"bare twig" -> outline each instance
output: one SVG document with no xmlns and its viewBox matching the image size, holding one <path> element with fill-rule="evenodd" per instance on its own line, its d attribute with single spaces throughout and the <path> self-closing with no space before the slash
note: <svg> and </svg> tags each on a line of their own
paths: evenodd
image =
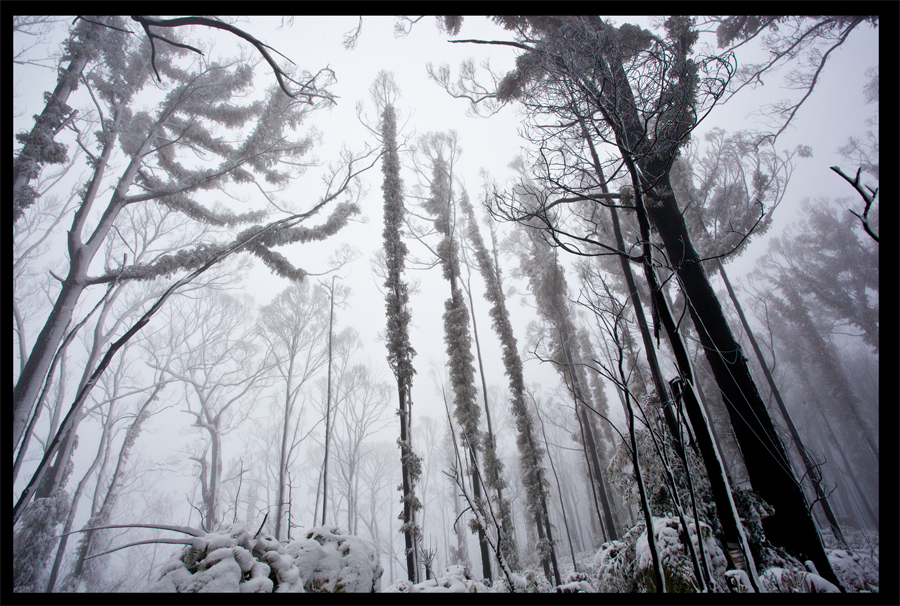
<svg viewBox="0 0 900 606">
<path fill-rule="evenodd" d="M 879 190 L 878 186 L 874 190 L 868 186 L 864 187 L 868 192 L 864 190 L 860 182 L 860 176 L 861 168 L 857 170 L 856 176 L 852 179 L 836 166 L 830 168 L 842 177 L 856 189 L 865 202 L 865 207 L 862 216 L 850 209 L 847 210 L 855 216 L 859 218 L 865 231 L 878 243 L 880 238 L 871 230 L 868 220 L 868 214 Z"/>
</svg>

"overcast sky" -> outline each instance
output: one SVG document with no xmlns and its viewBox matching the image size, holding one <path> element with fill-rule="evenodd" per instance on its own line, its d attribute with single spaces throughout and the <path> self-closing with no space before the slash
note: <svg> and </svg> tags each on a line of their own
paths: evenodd
<svg viewBox="0 0 900 606">
<path fill-rule="evenodd" d="M 366 17 L 355 50 L 345 50 L 341 44 L 345 33 L 357 26 L 357 17 L 297 17 L 291 26 L 281 27 L 280 17 L 254 17 L 236 24 L 293 60 L 299 68 L 314 72 L 327 65 L 336 72 L 337 105 L 327 113 L 319 113 L 309 123 L 322 133 L 323 143 L 315 152 L 321 161 L 335 160 L 342 145 L 357 150 L 378 144 L 358 121 L 355 105 L 362 100 L 370 120 L 377 119 L 367 91 L 379 70 L 392 71 L 402 93 L 397 105 L 404 134 L 456 129 L 463 151 L 458 168 L 472 200 L 478 200 L 481 168 L 502 183 L 509 177 L 508 163 L 516 157 L 521 142 L 517 134 L 519 116 L 513 106 L 490 118 L 467 117 L 467 102 L 451 98 L 426 76 L 426 63 L 447 63 L 456 75 L 461 61 L 473 57 L 477 66 L 488 57 L 495 72 L 505 72 L 514 64 L 514 48 L 448 43 L 449 37 L 436 29 L 433 18 L 422 19 L 406 37 L 395 38 L 393 17 Z M 857 203 L 853 190 L 828 168 L 839 164 L 851 175 L 854 168 L 835 152 L 849 137 L 865 134 L 865 120 L 878 108 L 864 105 L 865 70 L 878 64 L 877 30 L 863 24 L 831 56 L 814 93 L 778 142 L 778 150 L 792 150 L 799 144 L 812 146 L 814 157 L 796 160 L 796 169 L 770 232 L 756 240 L 742 258 L 728 265 L 735 278 L 742 276 L 765 249 L 767 241 L 797 217 L 803 198 L 846 197 Z M 385 326 L 383 298 L 369 266 L 373 254 L 381 245 L 382 209 L 380 165 L 362 176 L 368 191 L 361 208 L 369 223 L 354 222 L 322 246 L 297 246 L 284 254 L 311 273 L 324 269 L 327 257 L 338 243 L 351 242 L 362 255 L 339 275 L 354 290 L 348 309 L 339 312 L 338 329 L 351 326 L 359 332 L 366 346 L 363 354 L 382 369 L 384 379 L 390 380 L 383 343 L 376 339 Z M 432 365 L 446 367 L 441 317 L 449 289 L 437 269 L 427 272 L 409 272 L 409 279 L 420 281 L 419 292 L 412 299 L 413 322 L 412 345 L 417 351 L 414 393 L 415 415 L 444 416 L 443 408 L 429 375 Z M 696 139 L 713 126 L 732 132 L 759 124 L 751 113 L 762 104 L 785 98 L 781 74 L 767 77 L 763 88 L 745 92 L 727 105 L 714 109 L 695 135 Z M 43 90 L 52 90 L 56 79 L 50 70 L 15 65 L 17 132 L 32 126 L 31 116 L 41 110 Z M 480 276 L 474 276 L 476 312 L 490 384 L 506 387 L 496 339 L 490 329 Z M 263 305 L 288 285 L 284 279 L 273 277 L 259 262 L 246 281 L 246 289 Z M 509 34 L 482 17 L 466 18 L 459 38 L 512 39 Z M 191 38 L 216 42 L 209 55 L 231 56 L 237 45 L 227 33 L 196 29 Z M 545 394 L 559 385 L 557 375 L 549 368 L 530 361 L 525 374 L 529 381 L 540 380 Z M 510 302 L 520 346 L 524 343 L 526 326 L 535 313 L 519 304 L 518 297 Z M 320 193 L 308 180 L 289 191 L 291 196 L 313 203 Z M 259 63 L 259 86 L 268 86 L 275 80 L 268 65 Z M 630 22 L 648 26 L 647 18 L 613 17 L 615 24 Z M 70 19 L 58 28 L 53 49 L 65 36 Z M 412 191 L 415 176 L 409 170 L 403 174 L 408 194 Z M 426 257 L 428 252 L 411 242 L 412 255 Z M 84 104 L 83 89 L 71 101 L 74 108 Z M 748 61 L 749 55 L 738 55 L 738 61 Z M 182 414 L 184 427 L 190 419 Z"/>
</svg>

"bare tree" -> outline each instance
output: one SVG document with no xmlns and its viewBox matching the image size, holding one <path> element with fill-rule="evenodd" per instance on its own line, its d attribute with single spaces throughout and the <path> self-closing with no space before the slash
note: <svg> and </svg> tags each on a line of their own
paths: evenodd
<svg viewBox="0 0 900 606">
<path fill-rule="evenodd" d="M 347 510 L 347 532 L 351 534 L 359 534 L 361 465 L 372 447 L 367 447 L 367 439 L 385 427 L 388 421 L 384 416 L 390 401 L 390 390 L 386 383 L 379 380 L 370 367 L 356 363 L 341 379 L 338 389 L 344 392 L 341 404 L 335 411 L 334 452 L 340 476 L 338 484 L 338 493 L 345 498 Z"/>
<path fill-rule="evenodd" d="M 155 360 L 148 364 L 184 386 L 184 411 L 194 418 L 193 425 L 206 432 L 206 446 L 189 456 L 199 466 L 202 506 L 202 525 L 209 531 L 215 530 L 221 521 L 220 485 L 222 481 L 222 458 L 223 438 L 241 424 L 253 410 L 253 399 L 263 385 L 261 380 L 269 360 L 257 356 L 253 326 L 247 322 L 253 303 L 213 291 L 191 301 L 184 299 L 173 305 L 167 319 L 167 329 L 157 336 L 167 341 L 174 352 L 172 361 L 165 365 Z"/>
<path fill-rule="evenodd" d="M 322 342 L 326 329 L 324 292 L 319 288 L 312 289 L 306 281 L 290 285 L 278 295 L 271 303 L 260 310 L 258 322 L 260 334 L 272 359 L 278 388 L 281 392 L 279 412 L 281 434 L 278 458 L 274 521 L 276 538 L 281 540 L 285 533 L 285 515 L 287 472 L 299 453 L 299 448 L 305 435 L 300 423 L 302 412 L 302 391 L 325 363 L 326 357 Z"/>
</svg>

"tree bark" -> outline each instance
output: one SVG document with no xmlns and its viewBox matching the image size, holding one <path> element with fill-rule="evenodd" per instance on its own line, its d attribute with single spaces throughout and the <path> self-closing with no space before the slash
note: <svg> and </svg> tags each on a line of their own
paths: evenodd
<svg viewBox="0 0 900 606">
<path fill-rule="evenodd" d="M 641 186 L 648 191 L 652 201 L 647 208 L 648 215 L 658 230 L 670 262 L 674 265 L 689 305 L 690 314 L 723 397 L 741 450 L 752 486 L 764 500 L 775 508 L 776 513 L 763 521 L 767 536 L 773 543 L 784 546 L 802 559 L 811 559 L 823 577 L 840 587 L 840 583 L 830 565 L 817 529 L 809 512 L 805 497 L 789 465 L 785 450 L 749 371 L 747 361 L 732 334 L 718 300 L 703 270 L 698 256 L 692 245 L 666 173 L 661 166 L 654 166 L 644 170 Z M 657 176 L 651 182 L 650 175 Z"/>
<path fill-rule="evenodd" d="M 811 460 L 804 444 L 783 400 L 765 359 L 745 316 L 720 259 L 716 259 L 715 262 L 731 300 L 739 316 L 740 320 L 775 400 L 788 428 L 795 447 L 802 460 L 807 475 L 812 483 L 817 499 L 830 526 L 835 536 L 842 544 L 847 545 L 839 524 L 821 484 L 821 473 Z"/>
</svg>

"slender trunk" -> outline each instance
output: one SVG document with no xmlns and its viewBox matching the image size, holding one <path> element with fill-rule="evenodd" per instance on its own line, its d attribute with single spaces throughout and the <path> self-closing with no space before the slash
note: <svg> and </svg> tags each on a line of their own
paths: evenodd
<svg viewBox="0 0 900 606">
<path fill-rule="evenodd" d="M 481 353 L 470 283 L 468 279 L 465 290 L 469 303 L 479 374 L 481 382 L 484 407 L 487 426 L 487 439 L 484 445 L 487 487 L 495 490 L 497 506 L 500 514 L 500 526 L 498 534 L 501 553 L 512 570 L 518 569 L 518 556 L 509 502 L 503 498 L 502 489 L 505 483 L 501 475 L 502 471 L 502 464 L 497 456 L 488 399 L 486 381 Z"/>
<path fill-rule="evenodd" d="M 656 593 L 666 593 L 665 576 L 660 559 L 656 540 L 652 514 L 647 496 L 642 473 L 639 462 L 639 454 L 635 431 L 634 414 L 630 399 L 630 394 L 626 391 L 625 395 L 627 411 L 627 418 L 631 445 L 632 463 L 637 484 L 643 513 L 649 548 L 651 553 L 651 558 L 654 571 Z M 622 365 L 622 352 L 620 351 L 618 358 L 619 375 L 622 382 L 626 384 L 627 376 Z"/>
<path fill-rule="evenodd" d="M 330 425 L 331 400 L 332 386 L 332 361 L 334 298 L 334 282 L 335 276 L 332 276 L 329 324 L 328 351 L 327 384 L 325 428 L 325 447 L 323 471 L 322 496 L 322 513 L 321 524 L 324 526 L 326 522 L 328 461 L 329 457 Z"/>
<path fill-rule="evenodd" d="M 547 438 L 543 421 L 540 417 L 538 417 L 541 424 L 541 428 L 544 442 L 547 446 L 547 454 L 556 483 L 559 496 L 559 500 L 561 509 L 568 542 L 572 559 L 574 569 L 577 573 L 577 565 L 570 532 L 563 494 L 558 475 L 551 455 L 549 451 L 549 444 Z"/>
<path fill-rule="evenodd" d="M 571 388 L 576 401 L 576 415 L 579 415 L 589 461 L 589 465 L 602 510 L 608 540 L 614 540 L 618 538 L 608 497 L 593 429 L 588 417 L 584 387 L 580 380 L 573 355 L 568 346 L 570 342 L 566 333 L 561 340 L 566 358 L 568 370 L 567 374 L 571 383 Z"/>
<path fill-rule="evenodd" d="M 481 555 L 483 579 L 492 580 L 492 573 L 490 559 L 490 551 L 486 536 L 484 527 L 479 523 L 477 532 L 479 541 Z M 476 503 L 480 502 L 482 498 L 480 473 L 477 464 L 476 452 L 470 448 L 471 465 L 471 469 L 473 492 L 473 496 Z"/>
<path fill-rule="evenodd" d="M 206 508 L 206 527 L 211 533 L 216 530 L 218 522 L 216 512 L 221 464 L 221 456 L 217 422 L 216 425 L 207 428 L 210 434 L 211 442 L 211 458 L 209 466 L 209 473 L 208 492 L 204 499 Z"/>
<path fill-rule="evenodd" d="M 865 512 L 870 521 L 874 526 L 877 531 L 879 527 L 879 520 L 873 509 L 865 492 L 860 485 L 852 466 L 838 440 L 827 417 L 824 412 L 820 407 L 816 407 L 828 435 L 828 438 L 838 453 L 844 466 L 845 476 L 849 478 L 854 487 Z"/>
<path fill-rule="evenodd" d="M 281 444 L 279 455 L 278 482 L 276 501 L 276 515 L 275 536 L 277 540 L 282 540 L 282 523 L 284 504 L 285 475 L 287 470 L 287 458 L 290 418 L 292 410 L 291 391 L 291 385 L 293 370 L 294 358 L 291 357 L 288 364 L 287 379 L 285 390 L 283 422 L 283 426 Z"/>
</svg>

